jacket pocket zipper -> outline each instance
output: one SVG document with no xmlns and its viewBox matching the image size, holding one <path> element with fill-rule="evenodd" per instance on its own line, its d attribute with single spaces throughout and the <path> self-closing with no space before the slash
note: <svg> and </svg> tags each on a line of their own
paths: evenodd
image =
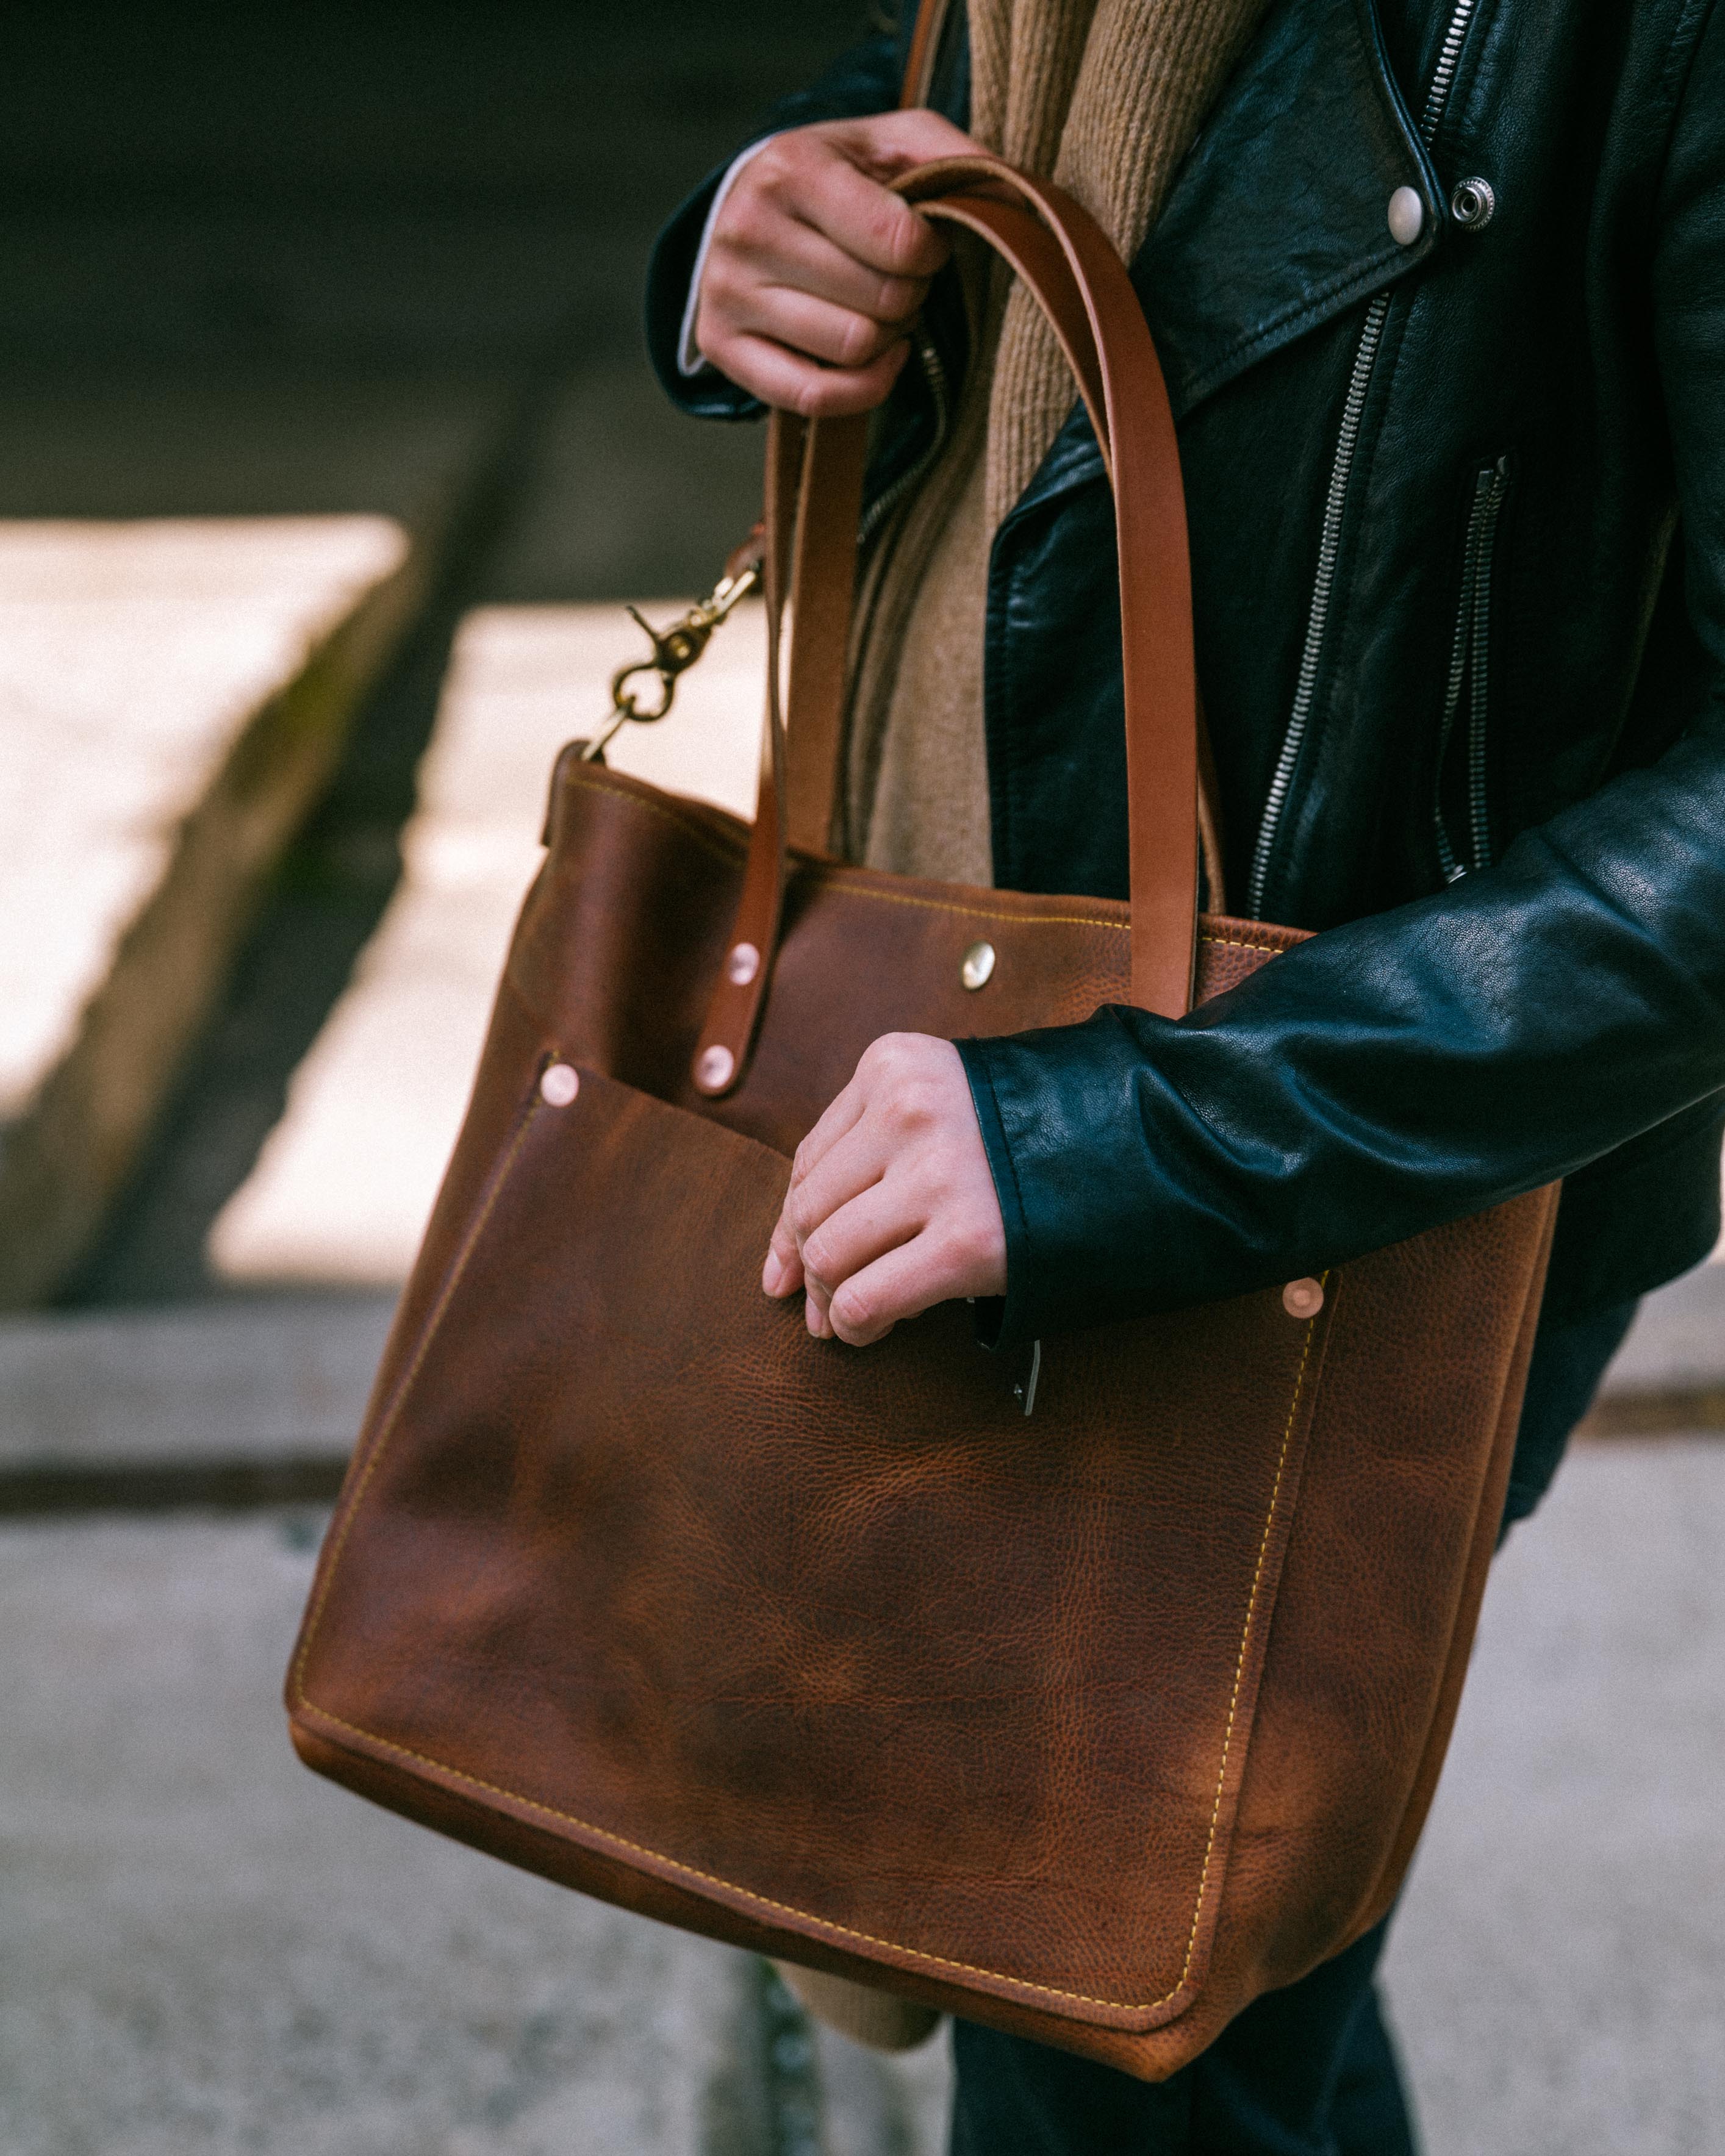
<svg viewBox="0 0 1725 2156">
<path fill-rule="evenodd" d="M 1490 701 L 1490 637 L 1496 536 L 1509 476 L 1507 457 L 1476 472 L 1463 552 L 1463 567 L 1438 744 L 1434 807 L 1434 827 L 1440 865 L 1445 883 L 1491 865 L 1491 844 L 1486 760 Z M 1443 813 L 1442 783 L 1451 742 L 1465 704 L 1466 711 L 1466 786 L 1468 860 L 1461 860 L 1454 848 Z"/>
</svg>

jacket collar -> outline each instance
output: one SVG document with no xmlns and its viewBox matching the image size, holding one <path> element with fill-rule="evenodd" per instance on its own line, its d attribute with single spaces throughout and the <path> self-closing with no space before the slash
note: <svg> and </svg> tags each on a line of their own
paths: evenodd
<svg viewBox="0 0 1725 2156">
<path fill-rule="evenodd" d="M 1408 273 L 1436 246 L 1444 214 L 1439 183 L 1390 69 L 1372 0 L 1278 0 L 1183 163 L 1163 211 L 1131 269 L 1157 344 L 1177 420 L 1253 364 Z M 1100 473 L 1101 456 L 1081 404 L 1062 430 L 1012 517 Z M 1419 239 L 1405 247 L 1392 239 L 1387 221 L 1390 194 L 1404 185 L 1418 192 L 1425 209 Z"/>
</svg>

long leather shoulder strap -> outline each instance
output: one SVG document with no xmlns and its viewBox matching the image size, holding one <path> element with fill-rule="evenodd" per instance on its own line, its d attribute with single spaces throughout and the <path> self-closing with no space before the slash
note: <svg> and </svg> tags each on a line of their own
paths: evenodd
<svg viewBox="0 0 1725 2156">
<path fill-rule="evenodd" d="M 788 575 L 793 622 L 785 704 L 798 728 L 798 748 L 787 763 L 787 808 L 790 844 L 802 851 L 825 853 L 831 844 L 845 714 L 846 665 L 850 593 L 835 592 L 832 579 L 809 575 L 810 561 L 849 543 L 860 511 L 867 442 L 866 421 L 824 422 L 812 431 L 802 468 L 795 554 Z M 908 110 L 927 104 L 950 11 L 950 0 L 920 0 L 901 86 L 901 107 Z M 816 619 L 817 608 L 833 618 Z"/>
<path fill-rule="evenodd" d="M 1135 294 L 1116 253 L 1087 213 L 1059 190 L 980 156 L 927 167 L 898 184 L 927 214 L 968 226 L 1007 258 L 1048 316 L 1072 365 L 1105 458 L 1116 500 L 1122 608 L 1132 928 L 1132 998 L 1138 1006 L 1176 1017 L 1189 1009 L 1196 932 L 1199 807 L 1198 724 L 1186 526 L 1178 444 L 1158 361 Z M 819 797 L 829 814 L 837 762 L 830 726 L 803 726 L 792 705 L 787 772 L 777 655 L 783 575 L 768 594 L 773 622 L 761 796 L 732 951 L 696 1056 L 696 1083 L 710 1095 L 727 1092 L 741 1078 L 768 983 L 777 939 L 790 794 L 809 813 Z M 841 667 L 855 569 L 855 518 L 805 512 L 826 507 L 819 470 L 860 472 L 861 423 L 819 421 L 809 425 L 796 567 L 798 611 L 793 639 L 820 647 L 803 665 L 818 675 Z M 783 470 L 781 432 L 798 424 L 775 413 L 770 465 Z M 769 521 L 787 512 L 783 478 L 768 490 Z M 783 566 L 784 539 L 770 536 L 769 552 Z"/>
<path fill-rule="evenodd" d="M 950 12 L 950 0 L 921 0 L 908 54 L 901 98 L 902 109 L 919 108 L 927 103 L 939 55 L 942 36 Z"/>
</svg>

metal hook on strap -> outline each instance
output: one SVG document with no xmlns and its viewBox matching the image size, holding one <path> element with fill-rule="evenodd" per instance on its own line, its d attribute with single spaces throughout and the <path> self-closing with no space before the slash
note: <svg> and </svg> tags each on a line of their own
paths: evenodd
<svg viewBox="0 0 1725 2156">
<path fill-rule="evenodd" d="M 614 675 L 610 686 L 612 710 L 595 736 L 580 748 L 580 761 L 602 762 L 605 747 L 626 722 L 653 723 L 666 716 L 674 703 L 678 679 L 701 660 L 716 629 L 721 625 L 741 599 L 760 584 L 762 571 L 758 559 L 736 565 L 734 559 L 710 595 L 662 631 L 655 629 L 632 604 L 626 610 L 647 635 L 651 647 L 650 656 L 626 665 Z M 656 704 L 645 705 L 630 683 L 646 674 L 655 676 L 660 685 Z"/>
</svg>

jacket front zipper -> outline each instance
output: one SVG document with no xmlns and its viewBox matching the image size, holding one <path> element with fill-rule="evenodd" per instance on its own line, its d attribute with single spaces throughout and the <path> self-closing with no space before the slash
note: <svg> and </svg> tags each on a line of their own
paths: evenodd
<svg viewBox="0 0 1725 2156">
<path fill-rule="evenodd" d="M 1445 883 L 1490 865 L 1491 847 L 1486 773 L 1491 613 L 1496 535 L 1508 479 L 1507 459 L 1502 459 L 1476 473 L 1464 547 L 1462 576 L 1438 745 L 1434 820 L 1439 860 Z M 1470 858 L 1466 863 L 1457 857 L 1445 820 L 1441 794 L 1443 775 L 1465 692 L 1467 707 L 1466 794 Z"/>
<path fill-rule="evenodd" d="M 913 346 L 930 396 L 933 413 L 932 439 L 907 469 L 869 505 L 863 514 L 859 531 L 859 548 L 865 552 L 892 515 L 929 474 L 946 444 L 951 415 L 945 366 L 932 339 L 920 324 L 912 332 Z"/>
<path fill-rule="evenodd" d="M 1388 291 L 1377 294 L 1368 309 L 1353 365 L 1327 493 L 1308 624 L 1289 719 L 1260 823 L 1249 880 L 1248 916 L 1260 919 L 1276 840 L 1311 716 L 1329 616 L 1346 501 L 1370 377 L 1382 338 L 1391 295 Z M 1448 101 L 1466 33 L 1477 8 L 1478 0 L 1460 0 L 1444 36 L 1419 125 L 1420 141 L 1430 152 Z"/>
</svg>

